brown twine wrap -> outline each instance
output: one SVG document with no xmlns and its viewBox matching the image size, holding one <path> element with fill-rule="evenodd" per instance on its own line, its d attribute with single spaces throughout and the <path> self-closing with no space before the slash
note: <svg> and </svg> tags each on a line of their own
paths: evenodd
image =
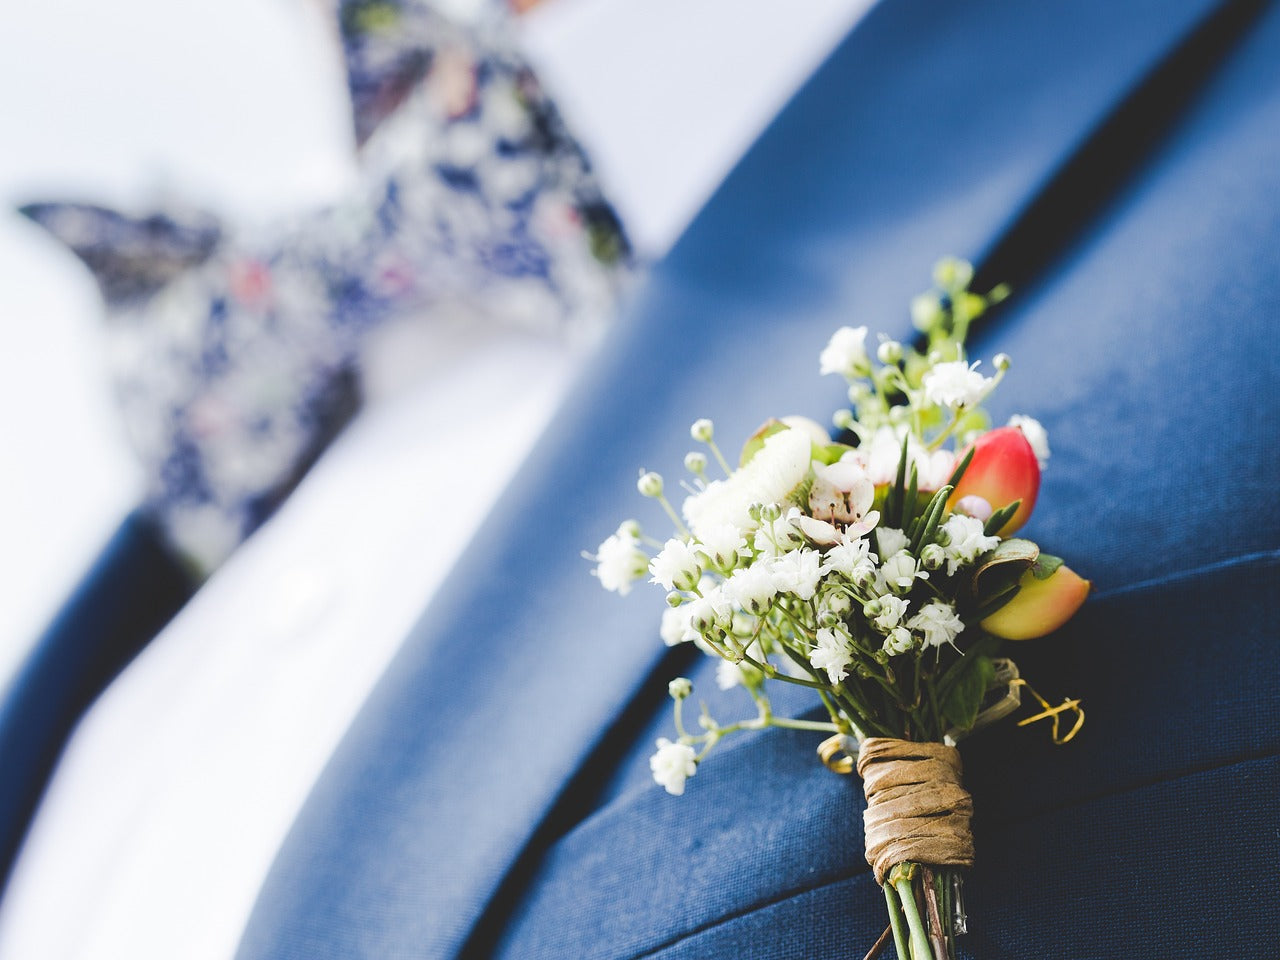
<svg viewBox="0 0 1280 960">
<path fill-rule="evenodd" d="M 921 743 L 889 738 L 868 738 L 861 743 L 857 765 L 868 803 L 864 816 L 866 857 L 881 885 L 891 868 L 899 863 L 913 862 L 937 866 L 972 867 L 974 852 L 971 830 L 972 799 L 961 783 L 961 762 L 958 749 L 938 743 Z"/>
</svg>

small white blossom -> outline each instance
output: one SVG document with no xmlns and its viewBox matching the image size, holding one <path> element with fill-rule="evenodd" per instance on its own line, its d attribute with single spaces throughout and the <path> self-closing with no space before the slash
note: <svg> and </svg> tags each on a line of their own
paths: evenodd
<svg viewBox="0 0 1280 960">
<path fill-rule="evenodd" d="M 699 442 L 709 442 L 713 439 L 714 433 L 714 425 L 712 420 L 705 418 L 700 418 L 691 425 L 690 432 L 691 438 Z"/>
<path fill-rule="evenodd" d="M 913 631 L 922 635 L 925 646 L 939 647 L 946 643 L 954 643 L 954 639 L 965 627 L 952 605 L 936 600 L 925 605 L 906 625 Z"/>
<path fill-rule="evenodd" d="M 756 551 L 766 557 L 774 557 L 802 546 L 804 542 L 804 534 L 799 524 L 801 514 L 798 508 L 792 507 L 776 519 L 762 523 L 754 536 L 753 545 Z"/>
<path fill-rule="evenodd" d="M 898 626 L 904 618 L 910 602 L 903 598 L 891 595 L 886 595 L 878 599 L 881 606 L 881 612 L 871 621 L 876 629 L 883 633 L 888 633 Z"/>
<path fill-rule="evenodd" d="M 624 595 L 629 594 L 633 582 L 645 574 L 649 558 L 640 548 L 638 539 L 626 524 L 601 543 L 594 558 L 597 564 L 594 573 L 606 590 Z"/>
<path fill-rule="evenodd" d="M 905 549 L 892 556 L 882 564 L 880 572 L 887 587 L 893 593 L 904 594 L 910 591 L 916 579 L 928 579 L 928 573 L 920 568 L 916 559 Z"/>
<path fill-rule="evenodd" d="M 771 576 L 778 591 L 792 594 L 804 602 L 812 599 L 821 576 L 821 555 L 814 549 L 800 549 L 783 555 L 772 561 L 770 568 Z"/>
<path fill-rule="evenodd" d="M 660 635 L 665 645 L 674 646 L 684 642 L 693 641 L 699 633 L 690 626 L 690 615 L 693 604 L 688 603 L 675 608 L 667 607 L 663 612 L 661 620 Z"/>
<path fill-rule="evenodd" d="M 748 555 L 746 538 L 737 527 L 730 523 L 708 524 L 702 529 L 697 546 L 706 557 L 710 563 L 727 570 L 733 568 L 741 557 Z"/>
<path fill-rule="evenodd" d="M 962 566 L 972 563 L 981 555 L 995 548 L 999 542 L 999 537 L 984 535 L 984 523 L 975 517 L 953 514 L 940 528 L 947 535 L 943 539 L 948 541 L 943 549 L 947 560 L 947 575 L 954 575 Z"/>
<path fill-rule="evenodd" d="M 650 759 L 650 766 L 655 782 L 661 786 L 670 794 L 678 796 L 684 793 L 686 780 L 696 774 L 696 754 L 692 747 L 686 744 L 672 742 L 666 738 L 659 738 L 656 743 L 658 749 Z"/>
<path fill-rule="evenodd" d="M 820 375 L 835 373 L 850 379 L 866 374 L 870 365 L 865 343 L 868 329 L 864 326 L 853 328 L 846 326 L 838 329 L 832 336 L 820 355 Z"/>
<path fill-rule="evenodd" d="M 889 527 L 879 527 L 875 532 L 879 554 L 884 557 L 891 557 L 908 547 L 909 539 L 902 530 Z"/>
<path fill-rule="evenodd" d="M 663 492 L 663 481 L 662 476 L 654 472 L 642 472 L 637 482 L 637 490 L 643 496 L 653 498 L 661 496 Z"/>
<path fill-rule="evenodd" d="M 852 661 L 851 638 L 844 626 L 838 625 L 832 629 L 825 628 L 818 630 L 816 635 L 817 643 L 810 653 L 810 663 L 815 669 L 826 670 L 832 683 L 838 683 L 848 675 L 847 668 Z"/>
<path fill-rule="evenodd" d="M 1015 415 L 1010 418 L 1008 425 L 1021 430 L 1031 446 L 1041 469 L 1046 467 L 1050 457 L 1050 451 L 1046 430 L 1038 420 L 1027 416 Z"/>
<path fill-rule="evenodd" d="M 652 576 L 649 582 L 659 584 L 668 590 L 692 590 L 697 584 L 701 576 L 701 567 L 693 545 L 681 539 L 673 538 L 667 541 L 661 551 L 650 561 L 648 568 Z"/>
<path fill-rule="evenodd" d="M 765 564 L 759 563 L 737 570 L 723 584 L 722 590 L 727 598 L 748 612 L 758 615 L 768 610 L 777 592 L 777 588 L 772 577 Z"/>
<path fill-rule="evenodd" d="M 972 406 L 980 400 L 991 381 L 976 371 L 977 362 L 970 366 L 961 361 L 939 362 L 923 376 L 922 381 L 926 397 L 932 403 L 954 409 L 964 406 Z"/>
<path fill-rule="evenodd" d="M 909 630 L 902 626 L 898 626 L 891 630 L 884 641 L 882 649 L 891 656 L 907 653 L 915 648 L 915 642 Z"/>
<path fill-rule="evenodd" d="M 821 574 L 826 575 L 836 572 L 852 580 L 857 569 L 869 560 L 869 545 L 866 539 L 859 539 L 837 544 L 825 554 Z"/>
</svg>

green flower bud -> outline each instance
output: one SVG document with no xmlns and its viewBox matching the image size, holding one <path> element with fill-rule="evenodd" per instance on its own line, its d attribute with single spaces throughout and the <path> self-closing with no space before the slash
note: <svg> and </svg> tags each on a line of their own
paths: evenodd
<svg viewBox="0 0 1280 960">
<path fill-rule="evenodd" d="M 672 679 L 668 686 L 668 692 L 672 699 L 679 701 L 683 700 L 691 695 L 693 688 L 691 681 L 683 677 Z"/>
</svg>

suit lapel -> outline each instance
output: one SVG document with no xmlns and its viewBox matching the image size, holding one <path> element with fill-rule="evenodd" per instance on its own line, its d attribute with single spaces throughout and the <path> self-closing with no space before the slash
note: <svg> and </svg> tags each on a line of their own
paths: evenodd
<svg viewBox="0 0 1280 960">
<path fill-rule="evenodd" d="M 31 816 L 67 737 L 84 711 L 111 680 L 181 607 L 192 591 L 191 579 L 181 570 L 150 521 L 137 512 L 127 517 L 79 588 L 39 640 L 0 700 L 0 888 L 6 878 Z"/>
<path fill-rule="evenodd" d="M 988 0 L 963 6 L 892 0 L 881 5 L 851 34 L 748 154 L 652 279 L 453 575 L 425 613 L 322 777 L 271 872 L 241 945 L 242 958 L 452 956 L 462 948 L 516 860 L 592 754 L 616 751 L 606 732 L 662 659 L 656 628 L 661 601 L 640 591 L 620 603 L 590 580 L 577 552 L 598 542 L 633 508 L 636 461 L 673 475 L 687 446 L 687 423 L 697 415 L 713 415 L 725 437 L 744 436 L 768 414 L 830 410 L 840 399 L 839 386 L 816 380 L 814 358 L 832 329 L 846 322 L 867 322 L 904 337 L 911 333 L 902 309 L 939 253 L 977 256 L 991 248 L 1094 128 L 1214 6 L 1208 2 L 1026 4 Z M 655 532 L 666 528 L 657 512 L 640 517 Z M 423 509 L 467 509 L 467 504 L 423 504 Z"/>
</svg>

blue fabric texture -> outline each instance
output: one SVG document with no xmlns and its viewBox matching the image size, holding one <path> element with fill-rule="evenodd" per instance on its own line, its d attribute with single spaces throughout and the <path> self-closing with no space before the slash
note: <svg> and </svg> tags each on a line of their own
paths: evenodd
<svg viewBox="0 0 1280 960">
<path fill-rule="evenodd" d="M 65 740 L 87 705 L 189 598 L 193 583 L 164 546 L 155 525 L 138 512 L 128 517 L 103 550 L 91 571 L 34 647 L 0 699 L 0 857 L 0 888 L 6 878 L 29 820 Z"/>
<path fill-rule="evenodd" d="M 605 596 L 578 558 L 633 508 L 636 466 L 677 474 L 692 417 L 713 416 L 721 437 L 746 437 L 765 416 L 796 412 L 821 417 L 841 401 L 842 385 L 816 378 L 816 355 L 833 328 L 849 321 L 908 336 L 904 306 L 944 251 L 1015 269 L 1020 289 L 977 335 L 975 357 L 1005 350 L 1016 359 L 995 413 L 1031 412 L 1048 426 L 1055 452 L 1029 534 L 1094 578 L 1100 594 L 1060 636 L 1011 651 L 1030 673 L 1088 702 L 1087 732 L 1070 748 L 1053 748 L 1037 730 L 999 729 L 964 745 L 967 781 L 976 797 L 979 861 L 970 885 L 974 934 L 962 947 L 973 957 L 1272 956 L 1280 921 L 1274 901 L 1279 666 L 1268 605 L 1280 560 L 1280 520 L 1273 496 L 1277 355 L 1269 325 L 1280 304 L 1274 260 L 1280 214 L 1273 173 L 1280 160 L 1280 15 L 1258 4 L 1193 2 L 1031 4 L 992 0 L 950 6 L 895 0 L 872 11 L 753 148 L 650 282 L 382 681 L 323 775 L 272 870 L 240 948 L 242 959 L 360 957 L 844 957 L 857 955 L 884 929 L 883 904 L 861 856 L 860 786 L 817 765 L 810 737 L 771 730 L 716 754 L 677 800 L 649 783 L 644 758 L 667 728 L 664 682 L 687 665 L 657 640 L 660 596 Z M 1154 76 L 1187 79 L 1166 125 L 1135 138 L 1115 135 Z M 1067 177 L 1089 217 L 1066 228 L 1072 204 L 1036 205 Z M 705 669 L 695 675 L 701 693 L 717 696 Z M 1223 888 L 1245 877 L 1240 901 Z M 655 508 L 641 522 L 665 529 Z"/>
</svg>

